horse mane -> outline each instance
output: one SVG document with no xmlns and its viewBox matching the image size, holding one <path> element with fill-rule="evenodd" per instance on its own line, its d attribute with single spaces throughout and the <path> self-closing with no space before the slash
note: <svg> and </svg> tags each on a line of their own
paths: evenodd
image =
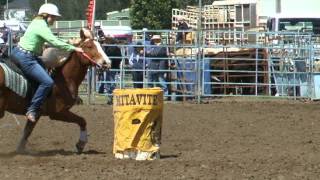
<svg viewBox="0 0 320 180">
<path fill-rule="evenodd" d="M 43 52 L 42 59 L 46 67 L 49 69 L 57 68 L 62 66 L 65 64 L 72 54 L 72 53 L 69 52 L 69 53 L 59 49 L 51 47 L 47 47 Z M 88 29 L 82 28 L 80 31 L 80 37 L 73 37 L 67 40 L 68 43 L 76 47 L 78 47 L 85 41 L 89 39 L 93 39 L 93 35 L 92 32 Z"/>
<path fill-rule="evenodd" d="M 73 37 L 69 39 L 68 38 L 68 43 L 74 46 L 78 47 L 80 44 L 82 40 L 81 38 L 77 37 Z"/>
<path fill-rule="evenodd" d="M 93 39 L 93 35 L 91 31 L 90 30 L 86 28 L 82 28 L 80 31 L 80 38 L 78 37 L 73 37 L 68 40 L 68 43 L 76 47 L 82 46 L 81 45 L 82 43 L 88 40 Z M 77 52 L 73 51 L 71 52 L 70 52 L 61 65 L 57 67 L 53 70 L 53 74 L 51 75 L 55 76 L 58 73 L 62 71 L 65 66 L 72 58 L 72 56 Z"/>
</svg>

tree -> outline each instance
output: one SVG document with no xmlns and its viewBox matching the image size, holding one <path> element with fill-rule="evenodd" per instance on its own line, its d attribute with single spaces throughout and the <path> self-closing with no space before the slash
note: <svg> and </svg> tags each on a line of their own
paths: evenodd
<svg viewBox="0 0 320 180">
<path fill-rule="evenodd" d="M 198 6 L 199 4 L 199 0 L 176 0 L 177 8 L 184 8 L 189 5 L 192 6 Z M 212 4 L 214 0 L 202 0 L 202 5 L 207 5 Z"/>
<path fill-rule="evenodd" d="M 112 0 L 96 0 L 96 19 L 106 19 L 106 13 L 109 12 L 114 11 L 118 11 L 129 7 L 130 1 L 131 0 L 116 0 L 118 1 Z"/>
<path fill-rule="evenodd" d="M 90 0 L 48 0 L 49 4 L 50 3 L 56 4 L 59 8 L 62 15 L 61 20 L 71 20 L 82 19 L 86 19 L 85 11 L 88 5 L 89 1 Z M 106 19 L 106 13 L 111 11 L 120 10 L 129 7 L 129 1 L 131 0 L 119 0 L 115 1 L 113 0 L 96 0 L 96 5 L 95 18 L 98 19 Z M 30 6 L 33 13 L 34 14 L 36 14 L 39 8 L 43 3 L 43 1 L 35 0 L 29 0 Z"/>
<path fill-rule="evenodd" d="M 0 13 L 1 13 L 0 17 L 3 18 L 4 10 L 5 12 L 5 6 L 7 2 L 7 0 L 0 0 Z M 8 3 L 14 1 L 12 0 L 8 0 Z"/>
<path fill-rule="evenodd" d="M 88 4 L 88 0 L 48 0 L 48 3 L 52 3 L 58 6 L 61 16 L 62 14 L 61 20 L 70 20 L 81 19 L 85 19 L 85 11 Z M 33 14 L 36 15 L 40 6 L 44 3 L 43 1 L 35 0 L 29 0 L 30 7 Z"/>
<path fill-rule="evenodd" d="M 7 1 L 7 0 L 0 0 L 0 5 L 2 6 L 6 5 Z M 8 0 L 8 4 L 9 3 L 13 1 L 14 0 Z"/>
<path fill-rule="evenodd" d="M 133 20 L 133 25 L 139 27 L 151 26 L 149 27 L 151 28 L 159 27 L 168 28 L 171 26 L 171 20 L 172 8 L 184 8 L 188 5 L 198 5 L 198 0 L 152 0 L 154 1 L 146 0 L 132 0 L 131 3 L 131 20 Z M 88 5 L 89 0 L 46 0 L 50 3 L 56 4 L 59 8 L 62 15 L 61 20 L 69 20 L 86 19 L 85 15 L 85 11 Z M 119 10 L 130 7 L 130 0 L 96 0 L 96 4 L 95 19 L 106 19 L 106 14 L 107 12 Z M 31 11 L 33 15 L 37 14 L 39 7 L 45 2 L 42 0 L 29 0 Z M 204 6 L 206 4 L 211 4 L 214 0 L 202 0 Z M 0 4 L 2 3 L 6 4 L 6 0 L 0 0 Z"/>
<path fill-rule="evenodd" d="M 131 2 L 130 13 L 130 18 L 133 29 L 140 29 L 144 28 L 153 29 L 170 29 L 171 27 L 171 20 L 172 8 L 177 6 L 176 5 L 176 1 L 172 0 L 159 0 L 155 1 L 143 0 L 135 0 Z"/>
<path fill-rule="evenodd" d="M 189 5 L 198 6 L 199 0 L 159 0 L 155 1 L 145 0 L 131 0 L 130 13 L 131 24 L 134 29 L 148 28 L 151 29 L 170 29 L 171 27 L 172 8 L 177 8 L 182 9 Z M 202 5 L 212 4 L 213 0 L 202 0 Z"/>
</svg>

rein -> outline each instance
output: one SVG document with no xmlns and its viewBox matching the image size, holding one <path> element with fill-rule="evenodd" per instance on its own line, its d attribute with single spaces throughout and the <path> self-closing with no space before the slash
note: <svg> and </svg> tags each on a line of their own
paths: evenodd
<svg viewBox="0 0 320 180">
<path fill-rule="evenodd" d="M 100 65 L 93 60 L 87 53 L 83 52 L 79 54 L 81 55 L 87 59 L 93 64 L 96 66 L 99 66 L 97 67 L 101 68 L 101 65 Z M 77 53 L 79 53 L 78 51 Z"/>
<path fill-rule="evenodd" d="M 98 64 L 98 63 L 94 61 L 95 60 L 91 58 L 87 53 L 83 52 L 82 53 L 78 52 L 76 53 L 78 53 L 82 56 L 89 60 L 92 64 L 99 67 L 100 69 L 102 66 Z M 85 42 L 88 40 L 91 40 L 89 39 L 86 40 L 82 43 L 81 43 L 79 47 L 83 47 L 82 46 L 84 43 Z"/>
</svg>

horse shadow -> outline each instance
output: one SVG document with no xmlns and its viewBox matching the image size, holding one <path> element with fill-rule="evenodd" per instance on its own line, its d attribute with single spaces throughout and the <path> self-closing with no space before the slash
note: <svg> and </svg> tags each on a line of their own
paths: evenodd
<svg viewBox="0 0 320 180">
<path fill-rule="evenodd" d="M 160 159 L 176 159 L 180 156 L 176 155 L 166 155 L 160 154 Z"/>
<path fill-rule="evenodd" d="M 36 157 L 47 157 L 60 155 L 65 156 L 84 155 L 96 155 L 107 154 L 104 152 L 100 152 L 95 150 L 91 150 L 85 151 L 81 153 L 77 153 L 76 151 L 69 151 L 62 149 L 57 149 L 59 150 L 55 150 L 37 151 L 33 151 L 29 150 L 24 152 L 15 152 L 17 151 L 6 153 L 0 153 L 0 159 L 12 158 L 19 155 L 33 156 Z"/>
</svg>

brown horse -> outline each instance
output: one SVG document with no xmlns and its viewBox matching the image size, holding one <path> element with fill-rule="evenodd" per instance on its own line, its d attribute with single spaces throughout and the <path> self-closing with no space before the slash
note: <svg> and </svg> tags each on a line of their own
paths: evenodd
<svg viewBox="0 0 320 180">
<path fill-rule="evenodd" d="M 89 67 L 94 65 L 103 66 L 109 68 L 111 64 L 110 60 L 103 51 L 99 43 L 93 40 L 93 37 L 91 32 L 85 29 L 81 29 L 80 34 L 81 40 L 78 46 L 84 49 L 84 55 L 73 51 L 62 66 L 57 68 L 53 77 L 55 83 L 51 94 L 42 106 L 42 115 L 47 116 L 51 119 L 65 122 L 78 124 L 80 128 L 80 138 L 76 145 L 78 152 L 82 152 L 87 142 L 86 120 L 83 118 L 69 111 L 70 109 L 75 103 L 78 97 L 78 88 L 84 79 Z M 7 111 L 16 114 L 25 114 L 28 104 L 28 100 L 19 96 L 5 86 L 5 76 L 3 68 L 0 68 L 0 118 L 4 117 L 4 112 Z M 27 120 L 21 140 L 16 149 L 18 153 L 24 152 L 28 137 L 30 136 L 37 122 L 34 123 Z"/>
</svg>

